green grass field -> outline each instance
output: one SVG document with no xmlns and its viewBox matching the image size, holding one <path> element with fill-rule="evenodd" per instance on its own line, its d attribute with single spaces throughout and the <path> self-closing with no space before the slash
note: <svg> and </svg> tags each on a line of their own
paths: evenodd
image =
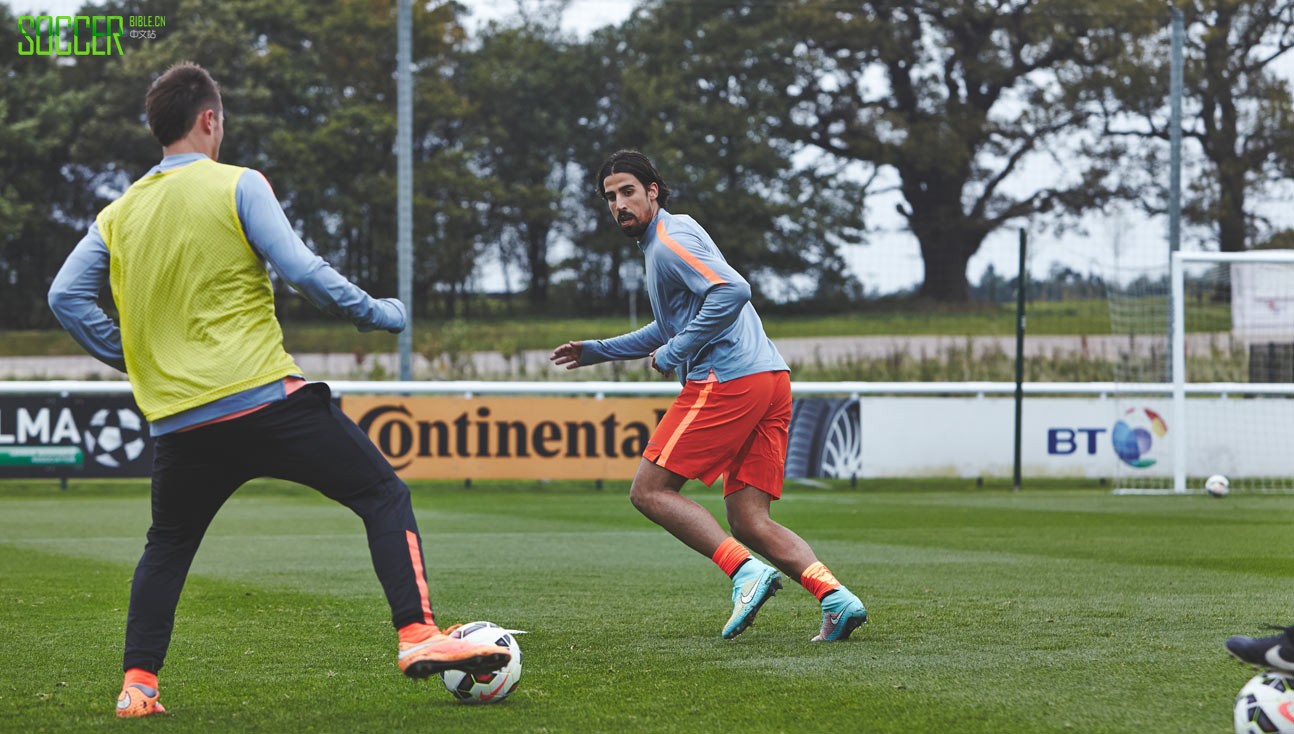
<svg viewBox="0 0 1294 734">
<path fill-rule="evenodd" d="M 973 489 L 948 481 L 790 487 L 773 516 L 801 533 L 869 606 L 873 621 L 844 644 L 809 644 L 821 617 L 811 596 L 789 583 L 741 638 L 726 643 L 717 634 L 729 611 L 727 581 L 715 567 L 636 515 L 620 482 L 599 490 L 582 483 L 426 483 L 413 486 L 438 618 L 443 623 L 483 618 L 523 630 L 524 672 L 519 689 L 500 706 L 459 706 L 435 680 L 417 685 L 398 674 L 384 600 L 370 568 L 361 525 L 348 511 L 299 487 L 272 483 L 249 484 L 222 510 L 199 553 L 179 608 L 175 639 L 160 681 L 170 715 L 135 723 L 113 719 L 130 576 L 149 520 L 145 482 L 75 482 L 64 492 L 53 482 L 0 482 L 0 731 L 393 732 L 397 731 L 582 732 L 1215 732 L 1229 730 L 1233 695 L 1253 673 L 1226 655 L 1221 643 L 1229 633 L 1256 633 L 1264 622 L 1291 624 L 1293 497 L 1116 497 L 1092 485 Z M 688 493 L 713 510 L 721 509 L 720 493 L 697 486 Z"/>
</svg>

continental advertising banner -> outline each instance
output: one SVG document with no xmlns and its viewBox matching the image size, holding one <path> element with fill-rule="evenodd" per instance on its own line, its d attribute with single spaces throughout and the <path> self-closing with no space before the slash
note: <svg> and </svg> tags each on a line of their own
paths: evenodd
<svg viewBox="0 0 1294 734">
<path fill-rule="evenodd" d="M 669 397 L 602 398 L 559 396 L 544 397 L 346 396 L 338 401 L 342 409 L 366 434 L 404 478 L 486 479 L 632 479 L 647 441 L 672 401 Z M 153 442 L 146 422 L 130 396 L 31 396 L 0 396 L 0 478 L 65 477 L 148 477 L 152 469 Z M 791 424 L 786 472 L 788 477 L 849 477 L 862 475 L 858 400 L 797 398 Z"/>
<path fill-rule="evenodd" d="M 403 478 L 544 479 L 632 479 L 649 437 L 672 401 L 668 398 L 453 397 L 342 396 L 341 409 L 358 424 Z"/>
</svg>

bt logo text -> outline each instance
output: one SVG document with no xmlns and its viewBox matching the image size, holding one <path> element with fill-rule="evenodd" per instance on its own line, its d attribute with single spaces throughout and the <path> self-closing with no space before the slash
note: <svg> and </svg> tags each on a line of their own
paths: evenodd
<svg viewBox="0 0 1294 734">
<path fill-rule="evenodd" d="M 1103 428 L 1050 428 L 1047 433 L 1048 455 L 1068 455 L 1076 453 L 1081 448 L 1085 448 L 1087 455 L 1093 455 L 1097 454 L 1098 437 L 1109 429 Z"/>
</svg>

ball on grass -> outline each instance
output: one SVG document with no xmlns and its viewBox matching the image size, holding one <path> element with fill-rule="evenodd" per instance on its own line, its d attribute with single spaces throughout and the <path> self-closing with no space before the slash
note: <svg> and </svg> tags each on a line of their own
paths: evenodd
<svg viewBox="0 0 1294 734">
<path fill-rule="evenodd" d="M 1206 478 L 1204 485 L 1206 492 L 1212 496 L 1221 498 L 1229 495 L 1229 481 L 1224 475 L 1216 474 Z"/>
</svg>

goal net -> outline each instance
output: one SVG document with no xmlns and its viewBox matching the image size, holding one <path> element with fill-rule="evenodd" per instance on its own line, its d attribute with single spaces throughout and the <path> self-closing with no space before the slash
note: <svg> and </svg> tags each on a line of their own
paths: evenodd
<svg viewBox="0 0 1294 734">
<path fill-rule="evenodd" d="M 1233 491 L 1294 492 L 1294 251 L 1256 251 L 1243 253 L 1173 253 L 1170 268 L 1150 269 L 1109 285 L 1111 325 L 1122 344 L 1114 369 L 1120 387 L 1111 437 L 1116 456 L 1115 491 L 1122 493 L 1201 492 L 1205 478 L 1216 473 L 1228 477 Z"/>
</svg>

